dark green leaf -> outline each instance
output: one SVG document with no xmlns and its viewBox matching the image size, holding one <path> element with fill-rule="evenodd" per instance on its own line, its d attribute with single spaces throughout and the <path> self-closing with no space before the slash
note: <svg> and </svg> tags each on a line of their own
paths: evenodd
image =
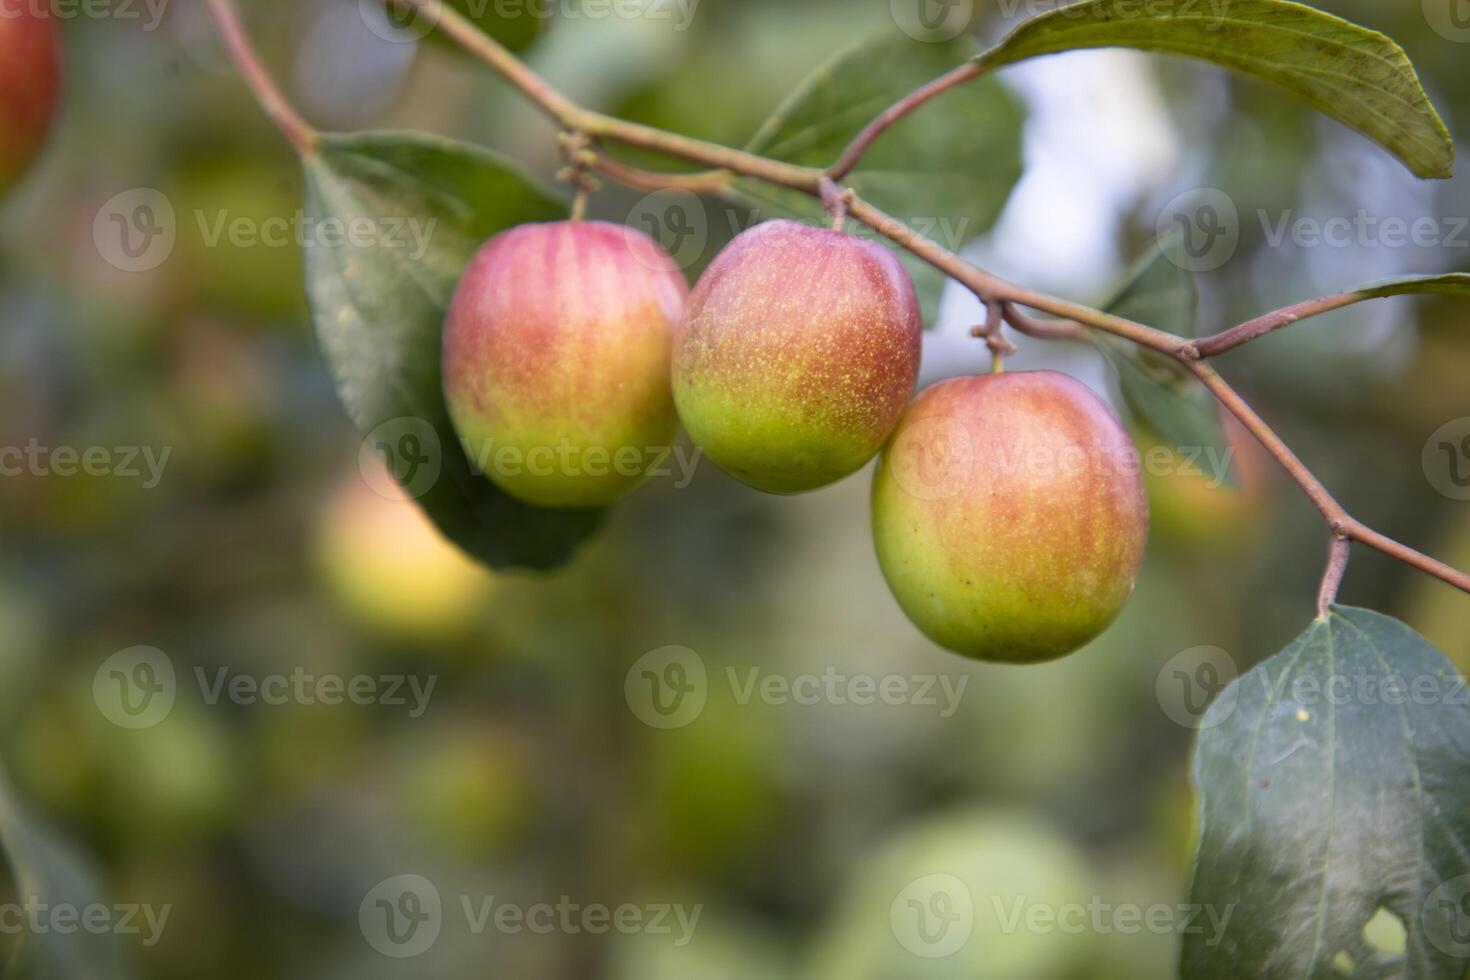
<svg viewBox="0 0 1470 980">
<path fill-rule="evenodd" d="M 1187 979 L 1362 977 L 1458 978 L 1465 974 L 1470 945 L 1470 715 L 1463 678 L 1443 655 L 1401 622 L 1370 611 L 1337 606 L 1285 650 L 1232 683 L 1205 715 L 1192 771 L 1199 797 L 1199 837 L 1191 902 L 1219 916 L 1231 909 L 1229 925 L 1212 943 L 1207 914 L 1200 918 L 1205 931 L 1184 936 L 1181 975 Z"/>
<path fill-rule="evenodd" d="M 6 781 L 0 777 L 0 842 L 12 871 L 16 900 L 31 904 L 40 903 L 53 910 L 60 905 L 81 912 L 94 904 L 112 908 L 95 878 L 73 851 L 24 813 Z M 131 976 L 116 931 L 98 932 L 82 928 L 79 921 L 74 931 L 64 932 L 57 929 L 28 930 L 17 939 L 3 975 L 14 980 L 123 980 Z"/>
<path fill-rule="evenodd" d="M 493 566 L 549 567 L 563 562 L 598 523 L 597 512 L 542 510 L 513 500 L 473 470 L 450 423 L 440 381 L 440 347 L 443 318 L 457 281 L 476 249 L 491 235 L 519 223 L 563 218 L 564 204 L 496 156 L 480 149 L 425 135 L 381 133 L 323 139 L 319 153 L 305 160 L 308 215 L 315 223 L 330 218 L 378 229 L 369 239 L 306 249 L 307 287 L 317 334 L 349 415 L 381 452 L 443 533 L 471 555 Z M 428 243 L 421 256 L 411 232 L 415 226 Z"/>
<path fill-rule="evenodd" d="M 1452 273 L 1443 275 L 1429 276 L 1407 277 L 1376 282 L 1359 287 L 1355 291 L 1367 297 L 1376 298 L 1413 294 L 1435 294 L 1470 295 L 1470 273 Z"/>
<path fill-rule="evenodd" d="M 1204 453 L 1208 458 L 1226 461 L 1225 483 L 1238 488 L 1237 468 L 1230 462 L 1229 449 L 1214 396 L 1175 359 L 1095 329 L 1089 336 L 1118 373 L 1120 395 L 1133 425 L 1176 450 Z M 1110 313 L 1186 337 L 1193 336 L 1198 297 L 1193 276 L 1182 264 L 1169 258 L 1178 241 L 1171 239 L 1153 256 L 1140 265 L 1105 310 Z"/>
<path fill-rule="evenodd" d="M 1024 114 L 1017 99 L 995 80 L 980 80 L 945 95 L 943 104 L 920 110 L 895 125 L 876 142 L 846 182 L 866 200 L 954 252 L 994 224 L 1021 173 L 1021 132 Z M 966 39 L 937 45 L 888 35 L 846 49 L 809 77 L 762 127 L 747 149 L 784 162 L 827 168 L 870 121 L 909 92 L 974 56 L 974 46 Z M 788 217 L 815 222 L 823 221 L 822 205 L 812 197 L 743 178 L 735 180 L 733 195 L 764 218 Z M 931 323 L 944 277 L 926 269 L 916 282 L 925 305 L 925 321 Z"/>
<path fill-rule="evenodd" d="M 1040 56 L 1084 48 L 1125 47 L 1196 57 L 1273 82 L 1384 146 L 1421 177 L 1449 178 L 1453 172 L 1454 148 L 1446 127 L 1427 97 L 1404 49 L 1383 35 L 1302 4 L 1280 0 L 1085 0 L 1028 20 L 979 60 L 993 68 Z"/>
</svg>

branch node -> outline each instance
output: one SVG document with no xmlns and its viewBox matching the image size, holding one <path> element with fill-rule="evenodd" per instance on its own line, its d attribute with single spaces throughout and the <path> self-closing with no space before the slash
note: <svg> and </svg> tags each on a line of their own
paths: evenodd
<svg viewBox="0 0 1470 980">
<path fill-rule="evenodd" d="M 819 190 L 822 203 L 832 220 L 833 231 L 843 231 L 850 205 L 855 198 L 855 193 L 849 188 L 843 188 L 828 176 L 822 176 L 819 181 Z"/>
</svg>

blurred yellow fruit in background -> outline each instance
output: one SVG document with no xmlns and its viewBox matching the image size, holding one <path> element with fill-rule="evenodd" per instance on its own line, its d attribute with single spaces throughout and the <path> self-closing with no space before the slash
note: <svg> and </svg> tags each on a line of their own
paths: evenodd
<svg viewBox="0 0 1470 980">
<path fill-rule="evenodd" d="M 421 509 L 410 499 L 389 499 L 374 488 L 392 485 L 385 470 L 370 483 L 355 471 L 331 493 L 318 534 L 314 556 L 324 583 L 343 609 L 371 629 L 398 638 L 445 638 L 468 630 L 494 591 L 495 584 L 489 573 L 444 539 Z"/>
</svg>

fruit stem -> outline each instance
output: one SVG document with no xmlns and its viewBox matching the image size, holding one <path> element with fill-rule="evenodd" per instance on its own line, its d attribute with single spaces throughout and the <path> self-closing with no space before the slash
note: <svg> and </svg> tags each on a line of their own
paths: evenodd
<svg viewBox="0 0 1470 980">
<path fill-rule="evenodd" d="M 980 300 L 986 307 L 986 319 L 984 323 L 977 325 L 970 330 L 973 337 L 985 339 L 988 349 L 992 356 L 991 373 L 997 375 L 1004 372 L 1004 357 L 1016 351 L 1015 346 L 1003 336 L 1001 330 L 1004 320 L 1005 304 L 995 300 L 988 300 L 981 295 Z"/>
<path fill-rule="evenodd" d="M 579 222 L 585 219 L 590 194 L 590 190 L 585 186 L 579 186 L 574 197 L 569 216 L 570 222 Z"/>
<path fill-rule="evenodd" d="M 576 190 L 570 210 L 570 221 L 577 222 L 583 220 L 586 215 L 590 193 L 599 187 L 598 181 L 588 171 L 597 164 L 598 154 L 592 149 L 591 142 L 585 133 L 573 131 L 560 134 L 557 140 L 567 164 L 557 174 L 557 179 L 569 184 Z"/>
<path fill-rule="evenodd" d="M 275 124 L 298 154 L 303 157 L 314 155 L 318 138 L 318 134 L 291 105 L 275 83 L 252 47 L 242 25 L 233 0 L 208 0 L 222 41 L 233 62 L 264 112 Z"/>
<path fill-rule="evenodd" d="M 1323 576 L 1318 597 L 1318 620 L 1325 620 L 1329 614 L 1331 607 L 1336 600 L 1340 586 L 1345 574 L 1350 555 L 1351 543 L 1349 537 L 1335 532 L 1329 548 L 1329 561 Z"/>
</svg>

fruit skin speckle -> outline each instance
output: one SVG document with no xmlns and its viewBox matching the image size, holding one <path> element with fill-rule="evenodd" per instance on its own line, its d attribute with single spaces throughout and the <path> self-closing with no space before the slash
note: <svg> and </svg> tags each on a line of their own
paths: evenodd
<svg viewBox="0 0 1470 980">
<path fill-rule="evenodd" d="M 1018 664 L 1043 662 L 1069 654 L 1095 638 L 1113 621 L 1133 591 L 1148 539 L 1148 508 L 1138 455 L 1117 417 L 1103 401 L 1079 382 L 1055 372 L 1024 372 L 949 380 L 924 390 L 905 414 L 876 469 L 872 493 L 872 526 L 880 568 L 903 610 L 928 637 L 950 650 L 979 660 Z"/>
<path fill-rule="evenodd" d="M 916 293 L 902 265 L 886 248 L 870 240 L 787 221 L 770 221 L 739 235 L 714 261 L 694 289 L 673 358 L 673 390 L 680 417 L 695 442 L 710 459 L 747 484 L 772 493 L 799 493 L 825 486 L 862 468 L 881 448 L 912 395 L 918 376 L 922 325 Z"/>
<path fill-rule="evenodd" d="M 49 12 L 49 5 L 21 0 L 0 0 L 0 193 L 10 187 L 28 167 L 41 147 L 54 115 L 60 87 L 60 41 L 54 18 Z"/>
<path fill-rule="evenodd" d="M 677 425 L 669 384 L 669 354 L 689 290 L 681 272 L 654 241 L 636 230 L 605 222 L 563 222 L 523 225 L 491 238 L 477 253 L 458 286 L 446 320 L 442 355 L 445 392 L 453 423 L 472 462 L 508 494 L 541 507 L 572 508 L 606 505 L 634 489 L 672 444 Z"/>
</svg>

